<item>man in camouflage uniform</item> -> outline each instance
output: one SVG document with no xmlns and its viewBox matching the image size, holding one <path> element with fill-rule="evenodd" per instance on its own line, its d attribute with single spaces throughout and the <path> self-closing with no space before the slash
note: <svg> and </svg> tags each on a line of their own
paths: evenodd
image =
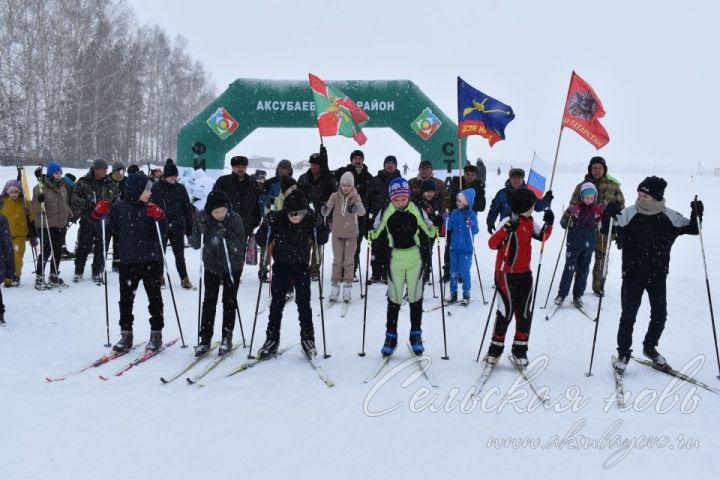
<svg viewBox="0 0 720 480">
<path fill-rule="evenodd" d="M 612 202 L 617 202 L 622 210 L 625 207 L 624 198 L 619 181 L 608 175 L 606 161 L 600 156 L 591 157 L 588 167 L 588 173 L 583 180 L 576 187 L 571 197 L 571 203 L 576 202 L 580 191 L 581 185 L 586 182 L 590 182 L 594 184 L 598 192 L 597 203 L 603 207 Z M 602 234 L 597 236 L 595 248 L 595 261 L 593 269 L 593 275 L 592 288 L 594 293 L 599 296 L 603 296 L 602 285 L 602 281 L 603 267 L 606 253 L 605 249 L 607 241 L 607 234 Z"/>
</svg>

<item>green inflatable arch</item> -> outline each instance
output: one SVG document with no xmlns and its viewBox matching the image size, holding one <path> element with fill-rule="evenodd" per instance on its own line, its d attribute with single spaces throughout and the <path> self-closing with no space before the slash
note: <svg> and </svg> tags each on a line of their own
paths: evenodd
<svg viewBox="0 0 720 480">
<path fill-rule="evenodd" d="M 226 154 L 257 128 L 317 128 L 313 96 L 307 80 L 282 81 L 278 80 L 237 79 L 222 94 L 179 131 L 177 143 L 177 164 L 182 167 L 193 167 L 203 160 L 210 175 L 217 176 L 224 168 Z M 421 159 L 431 160 L 438 174 L 457 170 L 459 152 L 463 155 L 462 164 L 465 164 L 466 138 L 462 139 L 462 148 L 458 149 L 457 126 L 413 82 L 406 80 L 378 81 L 362 81 L 349 80 L 327 82 L 331 86 L 337 88 L 347 95 L 366 111 L 370 118 L 363 130 L 374 127 L 387 127 L 392 129 L 419 153 Z M 372 142 L 372 134 L 368 133 L 368 142 Z"/>
</svg>

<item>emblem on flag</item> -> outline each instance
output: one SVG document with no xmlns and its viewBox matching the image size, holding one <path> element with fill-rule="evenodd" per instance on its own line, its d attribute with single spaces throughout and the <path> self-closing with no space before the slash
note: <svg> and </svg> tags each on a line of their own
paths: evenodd
<svg viewBox="0 0 720 480">
<path fill-rule="evenodd" d="M 210 116 L 207 121 L 208 126 L 223 140 L 227 139 L 238 127 L 238 123 L 227 111 L 224 107 L 220 107 L 217 111 Z"/>
<path fill-rule="evenodd" d="M 429 139 L 440 127 L 442 125 L 442 121 L 438 117 L 434 115 L 430 108 L 426 107 L 422 112 L 411 124 L 412 129 L 422 138 L 425 140 Z"/>
</svg>

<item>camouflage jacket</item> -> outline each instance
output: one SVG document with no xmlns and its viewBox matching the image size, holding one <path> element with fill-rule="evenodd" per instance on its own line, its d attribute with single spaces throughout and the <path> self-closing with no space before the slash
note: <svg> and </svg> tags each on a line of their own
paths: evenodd
<svg viewBox="0 0 720 480">
<path fill-rule="evenodd" d="M 91 214 L 97 202 L 102 199 L 108 200 L 112 204 L 119 200 L 119 188 L 117 183 L 107 176 L 100 180 L 95 180 L 92 168 L 88 173 L 77 181 L 74 189 L 71 195 L 71 206 L 73 221 L 79 219 L 87 221 L 91 221 Z"/>
</svg>

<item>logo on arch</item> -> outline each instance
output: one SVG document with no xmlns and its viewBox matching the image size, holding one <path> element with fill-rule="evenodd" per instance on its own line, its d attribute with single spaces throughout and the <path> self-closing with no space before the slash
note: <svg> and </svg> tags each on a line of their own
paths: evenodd
<svg viewBox="0 0 720 480">
<path fill-rule="evenodd" d="M 428 139 L 439 129 L 443 122 L 432 112 L 430 108 L 425 108 L 422 112 L 411 124 L 412 129 L 424 140 Z"/>
<path fill-rule="evenodd" d="M 238 127 L 238 123 L 229 113 L 224 107 L 220 107 L 217 111 L 210 116 L 207 121 L 208 126 L 223 140 L 227 139 Z"/>
</svg>

